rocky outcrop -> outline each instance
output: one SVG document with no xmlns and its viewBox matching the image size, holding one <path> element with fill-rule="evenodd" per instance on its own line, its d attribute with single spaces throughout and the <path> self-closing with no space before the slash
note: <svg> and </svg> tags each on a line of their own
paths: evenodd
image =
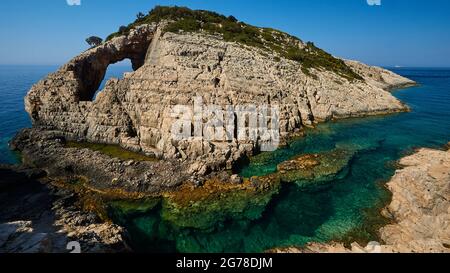
<svg viewBox="0 0 450 273">
<path fill-rule="evenodd" d="M 393 194 L 393 200 L 386 210 L 386 214 L 394 220 L 395 224 L 389 225 L 381 229 L 381 238 L 393 251 L 406 252 L 445 252 L 450 253 L 450 150 L 445 151 L 422 149 L 415 154 L 402 159 L 399 163 L 405 168 L 397 172 L 388 185 Z"/>
<path fill-rule="evenodd" d="M 244 220 L 255 220 L 259 219 L 272 199 L 274 195 L 278 193 L 281 185 L 279 180 L 275 177 L 267 178 L 262 178 L 246 179 L 240 183 L 230 183 L 229 178 L 225 176 L 224 178 L 217 177 L 206 181 L 201 187 L 195 187 L 191 185 L 185 185 L 177 191 L 170 193 L 164 195 L 161 212 L 161 217 L 166 221 L 177 227 L 186 228 L 192 228 L 204 230 L 210 230 L 218 226 L 228 219 L 233 219 L 237 221 Z"/>
<path fill-rule="evenodd" d="M 359 73 L 365 80 L 352 81 L 327 69 L 311 68 L 307 74 L 301 63 L 284 58 L 257 48 L 226 41 L 222 37 L 199 33 L 178 33 L 164 32 L 162 24 L 142 24 L 125 35 L 117 37 L 80 55 L 34 86 L 25 99 L 26 108 L 36 126 L 61 132 L 69 139 L 101 143 L 117 144 L 131 150 L 155 155 L 167 159 L 178 158 L 202 161 L 204 166 L 199 166 L 199 171 L 229 168 L 243 156 L 252 154 L 262 144 L 255 141 L 238 141 L 236 134 L 231 141 L 221 140 L 207 141 L 193 137 L 183 141 L 175 140 L 171 133 L 172 126 L 179 117 L 174 117 L 172 112 L 174 104 L 192 106 L 195 97 L 202 97 L 204 103 L 217 105 L 221 107 L 253 104 L 279 106 L 281 136 L 285 137 L 307 126 L 328 120 L 404 111 L 408 108 L 390 94 L 387 89 L 413 83 L 411 81 L 380 68 L 373 68 L 348 60 L 347 65 Z M 131 59 L 135 71 L 126 75 L 123 80 L 111 79 L 93 102 L 92 99 L 104 75 L 108 65 L 126 58 Z M 298 47 L 305 47 L 305 43 L 298 41 Z"/>
<path fill-rule="evenodd" d="M 356 72 L 363 77 L 366 82 L 371 85 L 376 86 L 385 90 L 395 90 L 395 89 L 411 87 L 417 84 L 413 81 L 401 76 L 390 71 L 379 67 L 369 66 L 359 62 L 355 61 L 346 60 L 346 64 L 350 66 Z"/>
<path fill-rule="evenodd" d="M 51 178 L 66 181 L 84 181 L 88 187 L 101 191 L 119 191 L 131 194 L 156 194 L 175 189 L 184 182 L 188 182 L 192 178 L 189 172 L 189 165 L 181 163 L 177 160 L 155 161 L 144 161 L 124 160 L 117 157 L 113 157 L 91 149 L 74 148 L 67 146 L 63 132 L 35 129 L 24 129 L 11 141 L 10 146 L 14 149 L 21 151 L 23 158 L 23 166 L 45 170 L 46 174 Z"/>
<path fill-rule="evenodd" d="M 314 253 L 370 253 L 374 252 L 381 253 L 450 253 L 450 150 L 446 151 L 427 149 L 421 149 L 416 153 L 403 159 L 399 162 L 404 168 L 398 171 L 387 185 L 393 194 L 392 201 L 383 214 L 392 220 L 392 224 L 385 226 L 379 231 L 383 244 L 371 243 L 365 248 L 356 243 L 352 244 L 351 248 L 347 248 L 342 244 L 337 243 L 327 244 L 312 243 L 301 249 L 294 247 L 274 250 L 270 252 L 285 253 L 297 253 L 301 252 Z"/>
<path fill-rule="evenodd" d="M 330 253 L 334 254 L 339 253 L 356 253 L 360 254 L 369 253 L 381 253 L 382 249 L 380 244 L 376 242 L 370 242 L 365 248 L 356 243 L 352 243 L 351 247 L 346 247 L 342 244 L 338 243 L 325 244 L 315 243 L 311 243 L 307 244 L 304 248 L 299 248 L 293 247 L 281 248 L 275 249 L 268 251 L 269 253 L 288 254 L 309 253 L 307 254 L 322 253 Z"/>
<path fill-rule="evenodd" d="M 74 249 L 68 247 L 70 242 L 77 242 L 81 247 L 80 251 L 85 253 L 122 252 L 128 250 L 124 241 L 125 231 L 120 227 L 110 223 L 106 223 L 100 220 L 95 213 L 84 211 L 77 206 L 78 197 L 70 192 L 59 189 L 49 184 L 40 183 L 37 179 L 45 176 L 45 172 L 34 169 L 28 169 L 5 166 L 0 166 L 0 208 L 2 212 L 0 216 L 0 253 L 68 253 Z"/>
</svg>

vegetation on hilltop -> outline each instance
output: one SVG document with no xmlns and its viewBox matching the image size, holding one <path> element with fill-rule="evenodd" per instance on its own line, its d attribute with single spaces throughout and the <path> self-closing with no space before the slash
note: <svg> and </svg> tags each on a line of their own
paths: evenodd
<svg viewBox="0 0 450 273">
<path fill-rule="evenodd" d="M 176 33 L 183 32 L 202 32 L 213 35 L 221 35 L 225 41 L 238 43 L 276 53 L 281 57 L 301 63 L 303 72 L 312 77 L 310 69 L 314 68 L 319 70 L 324 69 L 335 73 L 351 81 L 358 80 L 362 80 L 362 77 L 356 73 L 341 60 L 318 48 L 314 44 L 309 42 L 305 47 L 301 40 L 296 37 L 280 31 L 269 28 L 260 28 L 238 21 L 235 17 L 231 16 L 227 17 L 214 12 L 202 10 L 194 10 L 184 7 L 171 7 L 157 6 L 147 14 L 149 15 L 138 14 L 136 21 L 126 27 L 122 27 L 119 31 L 110 35 L 107 40 L 126 34 L 135 27 L 144 24 L 158 23 L 162 21 L 168 21 L 169 23 L 163 31 Z"/>
</svg>

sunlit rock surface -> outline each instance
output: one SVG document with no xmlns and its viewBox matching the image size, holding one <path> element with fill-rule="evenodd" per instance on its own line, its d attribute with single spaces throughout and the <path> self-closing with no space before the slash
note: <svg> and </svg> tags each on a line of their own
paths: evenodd
<svg viewBox="0 0 450 273">
<path fill-rule="evenodd" d="M 312 69 L 306 74 L 301 62 L 292 61 L 276 54 L 268 54 L 261 49 L 225 41 L 219 36 L 213 36 L 201 33 L 189 33 L 181 34 L 162 31 L 162 25 L 153 24 L 136 27 L 126 35 L 117 37 L 83 53 L 32 87 L 25 100 L 26 108 L 36 126 L 60 131 L 69 139 L 100 143 L 117 144 L 125 148 L 165 158 L 180 158 L 206 162 L 210 169 L 230 168 L 233 163 L 245 155 L 249 155 L 260 146 L 253 141 L 230 141 L 209 141 L 201 144 L 193 138 L 183 142 L 175 141 L 171 133 L 172 125 L 177 119 L 170 114 L 174 105 L 192 106 L 195 97 L 200 96 L 206 105 L 212 104 L 220 106 L 253 104 L 279 106 L 280 112 L 280 127 L 282 138 L 304 127 L 329 120 L 406 111 L 407 107 L 391 95 L 387 90 L 401 86 L 413 84 L 412 81 L 380 68 L 371 67 L 347 60 L 346 65 L 359 73 L 364 80 L 351 80 L 326 69 Z M 123 80 L 111 79 L 101 93 L 92 101 L 108 66 L 126 58 L 131 59 L 135 72 L 127 73 Z M 305 47 L 304 43 L 299 40 L 299 47 Z"/>
</svg>

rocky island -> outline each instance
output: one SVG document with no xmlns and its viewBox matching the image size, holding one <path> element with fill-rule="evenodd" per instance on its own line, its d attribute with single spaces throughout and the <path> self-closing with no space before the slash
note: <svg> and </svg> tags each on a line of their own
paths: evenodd
<svg viewBox="0 0 450 273">
<path fill-rule="evenodd" d="M 130 25 L 126 31 L 111 35 L 106 42 L 76 57 L 57 71 L 33 86 L 25 99 L 26 109 L 33 121 L 34 129 L 19 134 L 17 149 L 28 155 L 26 142 L 34 143 L 51 132 L 54 138 L 70 141 L 115 144 L 129 150 L 149 155 L 167 161 L 184 161 L 190 168 L 179 167 L 181 173 L 204 175 L 211 172 L 232 168 L 234 163 L 257 152 L 261 143 L 257 141 L 239 141 L 236 135 L 226 141 L 206 141 L 201 137 L 194 136 L 181 140 L 174 140 L 171 133 L 172 126 L 177 118 L 170 115 L 174 105 L 192 105 L 195 97 L 200 96 L 205 104 L 211 104 L 223 107 L 249 104 L 278 105 L 280 109 L 280 134 L 284 139 L 308 126 L 331 120 L 408 111 L 407 107 L 389 93 L 391 89 L 414 84 L 414 82 L 386 70 L 336 58 L 315 46 L 282 32 L 271 29 L 254 27 L 228 17 L 205 11 L 192 11 L 188 9 L 157 7 L 147 16 Z M 127 58 L 131 59 L 135 71 L 126 75 L 123 80 L 111 79 L 95 99 L 93 99 L 109 65 Z M 42 156 L 56 154 L 37 152 Z"/>
<path fill-rule="evenodd" d="M 279 110 L 279 129 L 282 142 L 303 134 L 303 130 L 327 121 L 409 111 L 408 107 L 393 96 L 390 90 L 415 85 L 412 81 L 387 70 L 337 58 L 315 46 L 283 32 L 272 29 L 255 27 L 215 13 L 175 7 L 156 7 L 149 14 L 108 37 L 105 42 L 84 52 L 33 86 L 25 99 L 25 107 L 33 122 L 33 128 L 21 131 L 11 142 L 11 147 L 23 156 L 22 166 L 2 169 L 9 177 L 18 176 L 25 181 L 32 180 L 40 185 L 37 190 L 45 200 L 47 217 L 33 220 L 43 224 L 36 228 L 13 213 L 2 221 L 0 244 L 6 251 L 30 251 L 63 252 L 64 241 L 79 241 L 86 251 L 128 251 L 126 230 L 112 223 L 106 208 L 111 201 L 162 199 L 162 215 L 180 227 L 189 226 L 204 229 L 221 219 L 210 219 L 203 213 L 219 209 L 225 219 L 227 214 L 247 214 L 250 219 L 269 202 L 281 183 L 300 182 L 305 186 L 314 178 L 324 183 L 341 173 L 356 152 L 337 149 L 327 153 L 299 156 L 279 165 L 276 174 L 248 179 L 239 176 L 234 170 L 241 164 L 261 151 L 262 140 L 244 141 L 235 134 L 224 140 L 207 140 L 193 133 L 185 139 L 173 139 L 172 126 L 180 117 L 173 116 L 173 107 L 177 105 L 193 105 L 199 96 L 205 104 L 226 108 L 249 104 L 277 106 Z M 394 201 L 385 214 L 399 223 L 384 228 L 381 233 L 384 241 L 397 251 L 415 250 L 418 245 L 441 251 L 448 250 L 448 228 L 434 241 L 422 241 L 403 245 L 404 235 L 430 234 L 433 227 L 448 222 L 448 198 L 434 199 L 443 190 L 448 192 L 448 153 L 438 152 L 444 167 L 415 164 L 414 157 L 425 158 L 433 151 L 424 151 L 415 156 L 402 160 L 401 164 L 410 164 L 413 171 L 422 172 L 430 178 L 426 184 L 430 197 L 420 197 L 430 214 L 418 209 L 408 190 L 420 195 L 423 191 L 403 185 L 408 168 L 397 174 L 389 185 L 394 194 Z M 126 74 L 123 79 L 110 79 L 103 90 L 98 91 L 109 65 L 130 58 L 134 71 Z M 24 233 L 35 238 L 36 243 L 26 248 L 17 248 Z M 143 210 L 156 205 L 150 201 L 128 209 Z M 53 220 L 59 228 L 49 229 Z M 23 192 L 16 188 L 18 196 L 24 196 Z M 192 119 L 188 124 L 194 127 Z"/>
</svg>

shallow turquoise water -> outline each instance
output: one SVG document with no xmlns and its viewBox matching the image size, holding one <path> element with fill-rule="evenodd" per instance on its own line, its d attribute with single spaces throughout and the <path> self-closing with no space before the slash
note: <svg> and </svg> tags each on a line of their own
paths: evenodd
<svg viewBox="0 0 450 273">
<path fill-rule="evenodd" d="M 132 244 L 137 251 L 196 252 L 259 252 L 275 247 L 296 245 L 300 246 L 309 241 L 327 241 L 337 239 L 350 240 L 354 238 L 369 240 L 375 238 L 373 232 L 379 223 L 378 209 L 389 201 L 389 194 L 383 187 L 383 183 L 391 177 L 395 170 L 394 163 L 403 155 L 409 153 L 416 147 L 441 147 L 450 140 L 450 69 L 401 69 L 395 71 L 419 82 L 420 86 L 394 92 L 397 97 L 412 107 L 413 112 L 388 116 L 349 120 L 320 125 L 317 129 L 309 131 L 306 138 L 296 141 L 289 146 L 272 153 L 258 157 L 248 166 L 243 167 L 241 174 L 248 177 L 265 175 L 274 172 L 278 164 L 296 155 L 313 152 L 328 151 L 338 147 L 358 151 L 347 167 L 346 175 L 319 187 L 300 188 L 294 184 L 284 184 L 268 204 L 249 206 L 246 210 L 222 215 L 207 228 L 201 229 L 181 227 L 161 218 L 161 205 L 149 210 L 141 209 L 119 215 L 117 210 L 113 210 L 116 222 L 128 227 L 132 238 Z M 28 118 L 23 109 L 23 98 L 30 86 L 49 72 L 56 70 L 56 67 L 12 67 L 0 66 L 0 163 L 14 163 L 18 158 L 7 149 L 7 141 L 21 128 L 30 126 Z M 108 76 L 119 76 L 130 68 L 118 67 L 108 71 Z"/>
<path fill-rule="evenodd" d="M 246 219 L 245 214 L 231 214 L 225 221 L 213 222 L 207 229 L 181 228 L 171 222 L 161 218 L 161 206 L 148 212 L 116 216 L 117 222 L 128 227 L 132 235 L 135 249 L 139 251 L 219 252 L 261 252 L 271 248 L 285 246 L 300 246 L 310 241 L 324 242 L 332 240 L 377 240 L 375 231 L 382 222 L 378 210 L 389 202 L 390 195 L 383 186 L 395 171 L 395 162 L 404 155 L 411 152 L 417 147 L 429 147 L 440 148 L 450 140 L 450 70 L 418 69 L 401 69 L 396 71 L 419 82 L 420 86 L 394 92 L 396 96 L 412 107 L 412 112 L 381 117 L 348 120 L 320 125 L 317 129 L 309 131 L 306 138 L 293 142 L 290 146 L 271 153 L 262 155 L 241 170 L 241 174 L 246 177 L 266 175 L 275 171 L 278 164 L 297 155 L 314 152 L 329 151 L 337 147 L 358 151 L 349 164 L 346 176 L 317 187 L 300 188 L 295 184 L 283 184 L 281 189 L 265 207 L 248 207 L 260 216 L 256 218 Z"/>
</svg>

